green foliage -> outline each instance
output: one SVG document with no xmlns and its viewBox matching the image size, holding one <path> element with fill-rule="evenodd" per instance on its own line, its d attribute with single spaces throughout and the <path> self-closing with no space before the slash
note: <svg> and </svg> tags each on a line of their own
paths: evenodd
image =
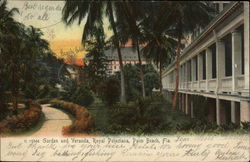
<svg viewBox="0 0 250 162">
<path fill-rule="evenodd" d="M 153 91 L 152 91 L 155 87 L 155 89 L 159 89 L 160 85 L 160 81 L 158 73 L 156 72 L 152 65 L 145 65 L 143 66 L 144 68 L 144 79 L 145 85 L 146 95 L 149 96 L 153 95 Z"/>
<path fill-rule="evenodd" d="M 184 113 L 176 111 L 172 111 L 167 107 L 171 107 L 164 99 L 160 93 L 153 93 L 152 97 L 143 98 L 139 99 L 135 102 L 128 104 L 130 105 L 118 104 L 113 106 L 108 109 L 106 114 L 108 119 L 106 124 L 103 125 L 106 126 L 98 129 L 105 134 L 135 134 L 139 135 L 148 134 L 159 134 L 192 133 L 190 134 L 197 133 L 197 134 L 204 133 L 210 133 L 214 134 L 231 133 L 235 132 L 238 133 L 249 133 L 249 122 L 242 123 L 242 127 L 237 124 L 230 123 L 226 125 L 221 125 L 219 126 L 215 123 L 210 121 L 205 118 L 190 118 L 190 116 L 184 114 Z"/>
<path fill-rule="evenodd" d="M 133 133 L 139 134 L 143 134 L 156 133 L 162 130 L 166 127 L 165 123 L 163 122 L 165 117 L 166 111 L 164 108 L 164 103 L 162 102 L 157 102 L 156 98 L 149 97 L 151 98 L 141 99 L 137 100 L 136 102 L 130 105 L 116 105 L 109 109 L 109 126 L 105 129 L 104 130 L 105 133 L 112 134 L 117 134 L 124 133 L 135 134 Z"/>
<path fill-rule="evenodd" d="M 250 122 L 241 122 L 243 129 L 244 129 L 250 132 Z"/>
<path fill-rule="evenodd" d="M 134 65 L 128 64 L 124 66 L 125 80 L 125 84 L 127 95 L 127 101 L 135 101 L 141 97 L 141 87 L 140 74 L 138 65 Z M 144 77 L 145 88 L 146 94 L 147 96 L 151 96 L 153 93 L 152 89 L 158 89 L 160 85 L 160 82 L 159 77 L 157 73 L 153 68 L 152 65 L 143 65 Z M 120 77 L 119 71 L 115 76 L 116 79 L 117 77 L 117 81 Z"/>
<path fill-rule="evenodd" d="M 94 101 L 94 98 L 92 93 L 89 88 L 82 84 L 78 84 L 75 80 L 69 78 L 64 86 L 64 92 L 61 93 L 62 99 L 66 101 L 72 102 L 78 104 L 82 106 L 87 106 L 91 105 Z"/>
<path fill-rule="evenodd" d="M 106 105 L 112 105 L 116 103 L 119 99 L 120 88 L 119 90 L 120 85 L 118 80 L 114 78 L 110 77 L 101 81 L 98 86 L 98 92 L 97 94 Z"/>
<path fill-rule="evenodd" d="M 34 101 L 40 104 L 46 104 L 50 102 L 51 98 L 44 98 L 40 99 L 36 99 L 38 100 Z"/>
<path fill-rule="evenodd" d="M 93 98 L 92 94 L 89 89 L 84 86 L 79 86 L 74 92 L 70 98 L 70 101 L 83 106 L 87 106 L 91 105 L 94 101 L 94 96 Z"/>
<path fill-rule="evenodd" d="M 97 93 L 97 88 L 101 80 L 105 79 L 107 76 L 107 60 L 105 55 L 104 54 L 104 50 L 107 49 L 105 39 L 103 28 L 99 28 L 101 29 L 95 29 L 93 32 L 93 38 L 85 42 L 86 43 L 88 47 L 87 49 L 87 53 L 85 57 L 85 65 L 82 70 L 81 73 L 80 78 L 81 76 L 81 81 L 87 86 L 94 92 Z"/>
<path fill-rule="evenodd" d="M 53 98 L 58 97 L 59 93 L 60 93 L 58 88 L 56 86 L 61 83 L 63 87 L 65 82 L 61 82 L 67 79 L 65 78 L 69 78 L 69 73 L 67 69 L 67 65 L 64 63 L 62 59 L 58 59 L 52 52 L 48 52 L 48 53 L 41 54 L 35 63 L 39 66 L 39 67 L 34 75 L 35 75 L 34 79 L 28 80 L 30 81 L 25 81 L 25 85 L 22 88 L 22 89 L 24 93 L 24 97 L 32 99 L 51 98 Z"/>
<path fill-rule="evenodd" d="M 14 20 L 13 15 L 19 11 L 15 8 L 11 9 L 7 9 L 7 1 L 1 0 L 0 5 L 0 74 L 0 78 L 5 78 L 0 80 L 0 107 L 4 107 L 5 102 L 13 101 L 14 113 L 16 113 L 18 98 L 29 99 L 58 97 L 59 91 L 56 85 L 61 84 L 60 79 L 65 79 L 68 74 L 66 67 L 62 59 L 58 59 L 49 48 L 48 42 L 42 38 L 43 34 L 41 30 L 30 26 L 28 27 Z M 61 73 L 59 78 L 58 74 L 59 68 Z M 11 95 L 7 97 L 6 93 L 10 93 Z"/>
</svg>

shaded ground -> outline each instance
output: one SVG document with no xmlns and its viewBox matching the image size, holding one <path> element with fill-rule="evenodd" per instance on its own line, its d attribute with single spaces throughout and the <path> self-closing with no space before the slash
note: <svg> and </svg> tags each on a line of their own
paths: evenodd
<svg viewBox="0 0 250 162">
<path fill-rule="evenodd" d="M 92 104 L 92 105 L 87 108 L 90 113 L 92 116 L 94 120 L 96 132 L 97 133 L 103 129 L 104 128 L 108 126 L 108 123 L 107 122 L 109 114 L 108 113 L 107 107 L 102 103 L 101 102 L 97 97 L 95 100 L 95 101 L 96 102 Z"/>
<path fill-rule="evenodd" d="M 72 122 L 68 114 L 64 113 L 64 112 L 54 108 L 50 107 L 49 103 L 44 105 L 42 105 L 42 110 L 45 116 L 45 120 L 42 127 L 36 132 L 31 136 L 35 136 L 37 137 L 42 136 L 48 136 L 59 137 L 63 136 L 62 133 L 62 128 L 71 124 Z"/>
</svg>

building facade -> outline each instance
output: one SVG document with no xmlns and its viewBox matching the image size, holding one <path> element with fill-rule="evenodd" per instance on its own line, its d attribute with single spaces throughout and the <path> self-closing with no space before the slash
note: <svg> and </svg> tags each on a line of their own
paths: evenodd
<svg viewBox="0 0 250 162">
<path fill-rule="evenodd" d="M 110 50 L 106 50 L 105 53 L 106 58 L 108 61 L 107 70 L 108 68 L 108 74 L 111 75 L 120 70 L 119 58 L 118 57 L 117 50 L 115 49 L 108 49 Z M 131 47 L 122 47 L 121 50 L 123 65 L 130 64 L 134 65 L 139 63 L 137 51 Z M 146 60 L 141 56 L 142 64 L 146 64 Z"/>
<path fill-rule="evenodd" d="M 250 65 L 249 42 L 249 2 L 242 2 L 238 1 L 228 4 L 222 12 L 203 30 L 201 34 L 194 39 L 182 52 L 180 59 L 179 80 L 179 99 L 178 108 L 193 118 L 195 115 L 195 110 L 199 110 L 199 106 L 204 107 L 207 111 L 207 118 L 211 121 L 215 121 L 218 125 L 231 123 L 238 123 L 250 120 Z M 175 61 L 163 72 L 163 88 L 166 93 L 168 100 L 172 99 L 175 87 L 175 78 L 176 76 Z"/>
</svg>

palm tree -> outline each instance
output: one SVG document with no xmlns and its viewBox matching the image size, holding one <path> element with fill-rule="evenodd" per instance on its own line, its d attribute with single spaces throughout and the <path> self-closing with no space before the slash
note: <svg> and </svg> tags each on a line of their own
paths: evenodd
<svg viewBox="0 0 250 162">
<path fill-rule="evenodd" d="M 12 79 L 11 85 L 7 85 L 7 81 L 5 85 L 6 86 L 12 86 L 11 91 L 13 106 L 13 113 L 17 115 L 17 101 L 18 91 L 16 79 L 15 79 L 17 75 L 16 73 L 16 69 L 15 60 L 9 59 L 8 60 L 9 56 L 13 54 L 12 52 L 14 49 L 15 45 L 11 44 L 16 40 L 16 35 L 20 32 L 20 28 L 21 24 L 17 23 L 13 18 L 14 14 L 19 12 L 16 8 L 15 8 L 8 10 L 7 7 L 7 1 L 5 0 L 1 0 L 0 3 L 0 58 L 1 62 L 0 62 L 3 67 L 0 72 L 3 73 L 7 73 L 11 74 L 7 76 L 11 77 L 11 81 Z"/>
<path fill-rule="evenodd" d="M 9 36 L 9 34 L 14 33 L 16 30 L 17 32 L 18 24 L 16 21 L 14 21 L 13 17 L 15 13 L 19 13 L 19 12 L 17 8 L 13 8 L 9 10 L 7 8 L 7 1 L 5 0 L 0 0 L 0 42 L 2 42 L 3 42 L 4 37 Z M 0 43 L 0 52 L 2 47 L 3 48 L 2 44 Z"/>
<path fill-rule="evenodd" d="M 74 21 L 78 20 L 78 24 L 80 24 L 86 16 L 87 19 L 83 30 L 82 43 L 84 46 L 84 41 L 88 39 L 89 37 L 93 36 L 93 29 L 94 29 L 98 28 L 103 25 L 102 21 L 104 17 L 104 10 L 106 15 L 106 16 L 109 20 L 114 36 L 114 45 L 117 50 L 119 61 L 120 68 L 121 82 L 121 92 L 120 101 L 123 103 L 127 102 L 126 101 L 125 88 L 125 80 L 124 71 L 120 46 L 120 42 L 118 38 L 117 28 L 117 24 L 116 21 L 120 18 L 119 15 L 122 15 L 121 10 L 123 8 L 123 4 L 122 2 L 110 1 L 97 1 L 99 2 L 91 1 L 83 1 L 85 0 L 78 1 L 74 1 L 66 0 L 65 7 L 64 5 L 63 12 L 63 21 L 68 25 L 72 24 Z"/>
<path fill-rule="evenodd" d="M 157 67 L 159 70 L 160 88 L 160 92 L 161 94 L 163 89 L 162 82 L 162 71 L 164 64 L 167 65 L 173 60 L 174 53 L 175 53 L 173 48 L 175 44 L 175 41 L 171 38 L 166 37 L 168 36 L 163 35 L 159 35 L 154 37 L 149 38 L 147 44 L 142 50 L 143 53 L 145 57 L 146 58 L 153 61 L 157 66 Z"/>
<path fill-rule="evenodd" d="M 13 8 L 9 10 L 7 8 L 7 1 L 5 0 L 0 0 L 0 25 L 1 29 L 5 28 L 6 30 L 7 26 L 8 21 L 9 22 L 14 21 L 13 17 L 15 13 L 19 13 L 18 9 L 17 8 Z"/>
<path fill-rule="evenodd" d="M 38 56 L 43 52 L 48 49 L 48 45 L 45 40 L 41 39 L 41 34 L 38 29 L 32 27 L 28 28 L 21 24 L 16 32 L 17 33 L 10 33 L 9 36 L 4 39 L 3 44 L 4 48 L 1 54 L 1 58 L 4 63 L 4 68 L 9 75 L 6 79 L 10 81 L 11 96 L 13 104 L 13 113 L 17 115 L 18 100 L 19 92 L 21 88 L 27 86 L 30 82 L 34 80 L 37 75 L 38 70 L 38 66 L 33 62 L 37 61 Z"/>
<path fill-rule="evenodd" d="M 87 65 L 83 67 L 82 71 L 83 76 L 82 79 L 84 80 L 84 84 L 87 84 L 90 88 L 92 90 L 97 94 L 100 81 L 105 79 L 107 74 L 106 72 L 107 68 L 106 69 L 107 63 L 107 62 L 104 52 L 107 47 L 106 46 L 104 30 L 103 28 L 98 28 L 100 29 L 96 29 L 95 33 L 95 37 L 91 40 L 86 41 L 86 43 L 88 46 L 88 47 L 85 59 L 86 58 L 90 58 L 89 59 L 88 63 L 85 64 Z"/>
<path fill-rule="evenodd" d="M 144 98 L 146 95 L 145 91 L 144 78 L 144 72 L 143 74 L 141 55 L 140 44 L 143 44 L 145 41 L 143 35 L 141 31 L 141 22 L 143 19 L 145 15 L 143 8 L 144 3 L 134 2 L 124 2 L 124 6 L 122 9 L 122 15 L 120 15 L 121 19 L 118 20 L 118 32 L 119 38 L 120 38 L 123 45 L 124 45 L 129 41 L 131 40 L 132 42 L 133 47 L 135 47 L 137 52 L 139 64 L 140 77 L 142 89 L 142 94 Z"/>
<path fill-rule="evenodd" d="M 45 40 L 41 39 L 42 34 L 41 31 L 32 27 L 28 28 L 22 24 L 17 22 L 13 19 L 13 14 L 19 10 L 15 9 L 7 10 L 6 5 L 7 5 L 6 1 L 1 2 L 0 11 L 1 18 L 0 19 L 0 44 L 2 45 L 0 48 L 1 49 L 0 56 L 0 62 L 4 69 L 3 73 L 7 74 L 5 78 L 6 82 L 5 86 L 6 86 L 10 89 L 13 106 L 13 114 L 17 114 L 18 101 L 19 91 L 21 87 L 21 80 L 30 80 L 35 73 L 36 73 L 36 69 L 34 67 L 34 62 L 39 54 L 40 53 L 45 50 L 48 50 L 48 44 Z"/>
<path fill-rule="evenodd" d="M 204 27 L 209 21 L 213 16 L 212 15 L 213 10 L 209 6 L 208 2 L 200 1 L 194 1 L 190 2 L 186 1 L 168 1 L 161 5 L 163 6 L 163 7 L 161 19 L 161 25 L 162 27 L 171 25 L 172 27 L 175 31 L 175 36 L 177 40 L 176 53 L 176 81 L 175 94 L 173 100 L 172 108 L 175 109 L 176 107 L 177 102 L 178 98 L 179 78 L 180 55 L 181 49 L 181 41 L 185 34 L 192 32 L 195 28 L 200 27 Z M 169 12 L 164 12 L 167 11 Z"/>
<path fill-rule="evenodd" d="M 163 65 L 167 65 L 173 60 L 173 56 L 175 52 L 174 47 L 176 43 L 175 39 L 173 37 L 173 31 L 170 23 L 162 25 L 162 21 L 161 19 L 162 15 L 163 7 L 161 2 L 155 2 L 153 5 L 149 6 L 147 4 L 147 13 L 151 13 L 143 20 L 142 25 L 142 32 L 144 36 L 146 41 L 146 45 L 142 50 L 143 53 L 145 57 L 155 62 L 159 70 L 160 86 L 160 92 L 162 93 L 163 88 L 162 85 L 162 73 Z"/>
</svg>

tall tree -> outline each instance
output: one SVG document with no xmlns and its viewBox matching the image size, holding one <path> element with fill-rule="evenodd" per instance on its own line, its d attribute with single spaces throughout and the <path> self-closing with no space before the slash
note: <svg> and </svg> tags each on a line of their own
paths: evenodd
<svg viewBox="0 0 250 162">
<path fill-rule="evenodd" d="M 0 3 L 0 62 L 3 68 L 0 69 L 0 73 L 5 74 L 9 73 L 9 75 L 4 75 L 5 77 L 11 77 L 11 83 L 5 82 L 4 87 L 11 86 L 11 90 L 13 106 L 13 113 L 17 114 L 17 98 L 18 92 L 17 87 L 17 83 L 15 79 L 16 75 L 16 66 L 13 59 L 6 59 L 6 56 L 13 55 L 11 52 L 14 50 L 13 42 L 16 40 L 16 35 L 20 33 L 21 32 L 20 27 L 22 25 L 13 20 L 13 15 L 19 11 L 15 8 L 8 10 L 7 7 L 7 1 L 5 0 L 1 0 Z M 5 79 L 8 80 L 7 78 Z"/>
<path fill-rule="evenodd" d="M 121 43 L 124 45 L 130 41 L 131 41 L 133 46 L 137 52 L 139 64 L 138 65 L 140 73 L 141 88 L 143 97 L 146 97 L 144 79 L 144 75 L 142 67 L 141 52 L 140 45 L 144 43 L 143 35 L 141 32 L 141 22 L 145 16 L 145 13 L 143 9 L 144 5 L 144 3 L 132 1 L 126 2 L 125 1 L 122 9 L 121 7 L 122 15 L 120 15 L 121 18 L 117 21 L 118 33 Z"/>
<path fill-rule="evenodd" d="M 175 36 L 177 40 L 176 51 L 176 81 L 175 94 L 173 100 L 172 108 L 175 109 L 178 101 L 179 81 L 179 68 L 180 64 L 181 42 L 182 38 L 183 40 L 184 34 L 191 33 L 195 28 L 200 27 L 204 27 L 209 21 L 213 16 L 213 11 L 208 2 L 202 1 L 167 1 L 162 4 L 162 6 L 163 6 L 161 11 L 160 11 L 162 15 L 161 18 L 161 24 L 160 24 L 162 27 L 171 25 L 173 27 L 171 28 L 175 30 Z"/>
<path fill-rule="evenodd" d="M 17 114 L 17 109 L 19 92 L 21 87 L 25 86 L 35 79 L 37 75 L 39 68 L 35 63 L 37 60 L 38 56 L 42 54 L 43 50 L 48 48 L 46 41 L 41 38 L 41 35 L 39 30 L 32 27 L 27 28 L 21 24 L 18 32 L 6 39 L 4 41 L 5 50 L 3 52 L 3 59 L 5 66 L 5 68 L 9 74 L 9 78 L 11 85 L 10 84 L 11 90 L 14 114 Z"/>
<path fill-rule="evenodd" d="M 116 21 L 121 17 L 119 17 L 123 4 L 122 2 L 110 1 L 87 1 L 83 0 L 79 1 L 74 1 L 66 0 L 66 2 L 63 11 L 63 18 L 64 22 L 68 25 L 72 24 L 74 21 L 78 20 L 78 24 L 80 24 L 84 19 L 86 16 L 86 22 L 83 30 L 82 43 L 84 46 L 84 42 L 88 37 L 93 35 L 93 30 L 94 28 L 98 28 L 103 25 L 104 12 L 105 10 L 106 16 L 109 20 L 110 25 L 114 35 L 114 45 L 116 49 L 117 49 L 121 74 L 120 72 L 121 78 L 121 92 L 120 101 L 124 103 L 126 102 L 125 83 L 125 79 L 122 58 L 122 56 L 120 48 L 120 42 L 118 38 L 117 29 L 117 25 Z"/>
<path fill-rule="evenodd" d="M 0 0 L 0 41 L 4 39 L 2 38 L 6 35 L 10 34 L 11 31 L 13 31 L 17 30 L 17 23 L 13 18 L 14 14 L 19 13 L 18 9 L 17 8 L 13 8 L 9 10 L 7 8 L 7 1 L 5 0 Z M 0 47 L 1 49 L 1 45 Z"/>
<path fill-rule="evenodd" d="M 2 72 L 9 75 L 5 75 L 6 84 L 5 87 L 9 87 L 6 89 L 10 89 L 13 106 L 13 113 L 17 115 L 18 100 L 19 92 L 22 84 L 26 84 L 25 80 L 30 80 L 35 73 L 37 72 L 35 66 L 34 68 L 34 63 L 37 57 L 44 49 L 48 50 L 48 44 L 45 40 L 41 39 L 41 32 L 33 27 L 26 28 L 23 24 L 16 22 L 13 18 L 13 14 L 19 10 L 15 9 L 7 10 L 6 5 L 7 5 L 6 1 L 1 1 L 0 12 L 1 17 L 0 22 L 0 41 L 1 47 L 0 58 L 4 71 Z"/>
<path fill-rule="evenodd" d="M 149 40 L 147 44 L 142 50 L 143 53 L 145 57 L 146 58 L 154 62 L 159 70 L 160 89 L 160 93 L 162 93 L 163 88 L 162 83 L 162 73 L 164 65 L 164 64 L 167 65 L 173 60 L 174 53 L 175 53 L 173 49 L 174 45 L 175 42 L 173 40 L 166 38 L 163 36 L 161 37 L 159 37 L 156 39 Z"/>
<path fill-rule="evenodd" d="M 142 32 L 144 36 L 146 41 L 146 45 L 142 50 L 143 53 L 145 57 L 155 62 L 159 70 L 160 88 L 160 90 L 161 94 L 163 89 L 162 84 L 162 75 L 163 65 L 169 64 L 173 59 L 174 53 L 175 53 L 174 48 L 174 47 L 176 43 L 175 39 L 173 37 L 173 32 L 170 23 L 166 24 L 163 27 L 162 23 L 162 19 L 161 21 L 162 14 L 161 12 L 163 7 L 161 2 L 157 2 L 150 6 L 146 5 L 148 12 L 151 12 L 151 14 L 148 14 L 144 20 L 142 22 Z"/>
<path fill-rule="evenodd" d="M 85 65 L 82 70 L 83 74 L 82 80 L 83 79 L 84 80 L 84 84 L 88 85 L 96 94 L 97 92 L 97 88 L 100 81 L 106 78 L 107 74 L 106 69 L 107 71 L 107 61 L 106 57 L 104 53 L 105 49 L 107 49 L 105 40 L 105 36 L 103 28 L 99 28 L 101 29 L 96 29 L 95 35 L 93 38 L 93 39 L 88 40 L 86 43 L 88 47 L 86 51 L 87 51 L 86 57 L 85 58 L 86 62 Z"/>
</svg>

